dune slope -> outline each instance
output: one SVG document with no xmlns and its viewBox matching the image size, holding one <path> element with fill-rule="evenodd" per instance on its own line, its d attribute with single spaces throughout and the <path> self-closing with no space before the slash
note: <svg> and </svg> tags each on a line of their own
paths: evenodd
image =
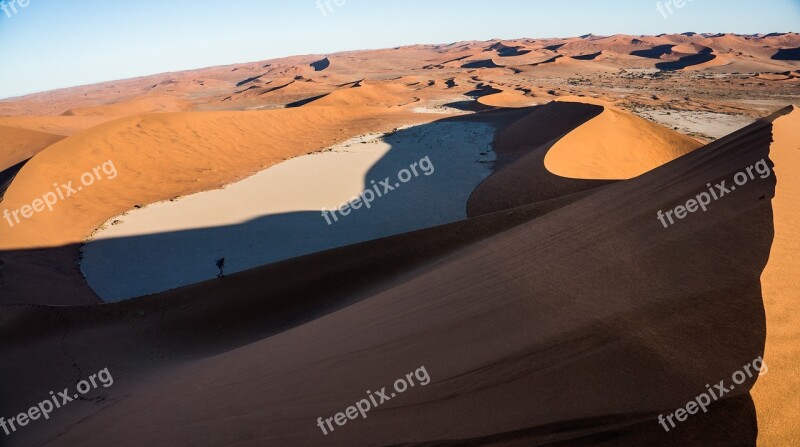
<svg viewBox="0 0 800 447">
<path fill-rule="evenodd" d="M 756 180 L 698 214 L 666 229 L 657 221 L 655 212 L 675 205 L 769 155 L 772 120 L 762 120 L 741 131 L 630 180 L 599 186 L 571 203 L 527 205 L 428 230 L 316 254 L 164 294 L 112 305 L 72 308 L 5 306 L 0 314 L 0 391 L 9 398 L 0 401 L 3 415 L 27 406 L 41 390 L 107 366 L 115 374 L 115 386 L 102 390 L 102 400 L 76 402 L 46 423 L 10 439 L 11 445 L 138 445 L 150 443 L 318 445 L 538 445 L 561 442 L 570 445 L 727 445 L 755 442 L 758 431 L 749 380 L 668 434 L 657 424 L 656 415 L 670 412 L 763 353 L 766 333 L 760 278 L 771 252 L 774 176 Z M 431 383 L 405 391 L 368 415 L 324 435 L 316 425 L 318 417 L 328 417 L 423 365 Z M 52 354 L 55 367 L 43 372 L 35 359 Z M 317 265 L 336 260 L 331 276 Z"/>
<path fill-rule="evenodd" d="M 57 267 L 58 272 L 78 275 L 78 244 L 109 218 L 141 205 L 220 187 L 248 176 L 280 161 L 319 150 L 339 141 L 372 131 L 390 131 L 398 125 L 431 121 L 432 116 L 398 113 L 391 115 L 380 109 L 356 107 L 342 110 L 326 107 L 307 108 L 250 112 L 200 112 L 155 114 L 122 118 L 93 127 L 49 146 L 22 168 L 6 192 L 2 205 L 9 210 L 18 210 L 46 194 L 63 188 L 53 186 L 73 182 L 73 187 L 79 186 L 83 175 L 107 163 L 109 175 L 102 171 L 99 180 L 58 202 L 51 211 L 46 209 L 14 225 L 0 225 L 0 248 L 6 272 L 15 271 L 15 275 L 0 273 L 4 279 L 0 286 L 0 291 L 15 290 L 22 293 L 0 293 L 0 302 L 24 302 L 78 304 L 97 302 L 97 298 L 85 288 L 75 292 L 56 276 L 46 283 L 28 282 L 29 275 L 24 272 L 42 268 L 41 249 L 71 250 L 71 261 Z"/>
<path fill-rule="evenodd" d="M 628 179 L 639 175 L 698 148 L 702 144 L 690 138 L 637 117 L 606 107 L 601 114 L 562 139 L 550 148 L 544 160 L 547 170 L 562 177 L 588 179 Z"/>
<path fill-rule="evenodd" d="M 761 277 L 767 323 L 766 359 L 770 362 L 770 380 L 761 381 L 754 389 L 753 395 L 758 412 L 759 432 L 759 446 L 789 445 L 800 438 L 800 424 L 794 415 L 800 408 L 800 373 L 796 370 L 800 360 L 800 347 L 797 342 L 800 338 L 800 325 L 797 299 L 800 295 L 800 281 L 796 274 L 798 264 L 797 257 L 800 252 L 800 237 L 796 230 L 800 215 L 800 178 L 796 174 L 800 161 L 800 113 L 796 107 L 792 114 L 777 119 L 773 127 L 774 141 L 770 155 L 775 164 L 775 170 L 778 178 L 775 197 L 773 201 L 775 235 L 768 263 Z"/>
</svg>

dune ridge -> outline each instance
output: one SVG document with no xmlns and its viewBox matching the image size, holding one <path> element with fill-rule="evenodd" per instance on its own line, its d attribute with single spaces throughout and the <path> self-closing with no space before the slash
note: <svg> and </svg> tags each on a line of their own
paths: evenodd
<svg viewBox="0 0 800 447">
<path fill-rule="evenodd" d="M 544 159 L 545 166 L 552 173 L 563 177 L 589 179 L 611 180 L 633 178 L 694 150 L 702 145 L 697 141 L 634 116 L 628 115 L 609 107 L 604 107 L 603 111 L 596 117 L 567 135 L 551 147 Z"/>
<path fill-rule="evenodd" d="M 51 422 L 52 432 L 26 432 L 11 442 L 42 442 L 52 445 L 135 445 L 154 440 L 216 446 L 220 441 L 257 444 L 267 438 L 283 445 L 309 445 L 323 439 L 314 422 L 362 393 L 364 385 L 386 383 L 385 371 L 407 371 L 410 363 L 427 366 L 432 384 L 407 393 L 375 414 L 324 439 L 332 445 L 465 445 L 533 445 L 560 442 L 575 445 L 672 445 L 696 441 L 713 447 L 757 440 L 756 413 L 748 393 L 752 379 L 669 435 L 657 424 L 656 415 L 684 404 L 709 382 L 720 379 L 763 353 L 766 331 L 760 287 L 761 270 L 768 264 L 772 239 L 772 205 L 775 177 L 756 182 L 721 202 L 700 219 L 684 221 L 667 235 L 654 217 L 655 210 L 685 198 L 708 180 L 725 178 L 769 154 L 775 115 L 633 179 L 606 184 L 573 201 L 515 207 L 437 228 L 316 254 L 159 295 L 112 305 L 83 307 L 5 306 L 0 314 L 4 360 L 0 365 L 0 385 L 6 393 L 13 373 L 17 388 L 34 390 L 45 384 L 70 380 L 73 363 L 88 371 L 101 364 L 115 372 L 119 384 L 105 391 L 105 403 L 79 402 Z M 49 353 L 65 368 L 34 369 L 35 357 Z M 22 393 L 8 393 L 13 399 L 0 402 L 0 411 L 21 406 L 30 399 Z M 429 258 L 411 262 L 416 244 L 432 244 Z M 329 271 L 307 267 L 335 260 L 350 260 Z M 236 417 L 216 419 L 217 408 L 236 407 Z M 499 410 L 516 417 L 494 420 L 488 415 Z M 22 326 L 43 328 L 35 333 L 15 330 Z M 170 432 L 141 429 L 166 424 Z M 230 364 L 249 364 L 248 368 L 231 370 Z M 73 358 L 58 353 L 65 345 Z M 365 270 L 358 265 L 384 266 Z M 577 408 L 562 402 L 582 402 Z M 645 395 L 631 389 L 653 390 Z"/>
<path fill-rule="evenodd" d="M 110 368 L 115 385 L 1 441 L 12 445 L 271 445 L 474 446 L 789 445 L 800 435 L 796 414 L 800 381 L 795 297 L 800 295 L 796 271 L 800 115 L 795 106 L 772 112 L 800 99 L 800 33 L 748 35 L 687 33 L 652 36 L 624 35 L 478 41 L 299 56 L 153 75 L 0 100 L 1 206 L 15 211 L 105 162 L 115 163 L 117 177 L 99 181 L 14 227 L 0 219 L 0 416 L 17 415 L 52 389 L 74 383 L 92 371 Z M 212 271 L 182 287 L 114 303 L 103 303 L 81 274 L 82 249 L 100 227 L 118 225 L 132 210 L 226 187 L 296 157 L 317 157 L 337 143 L 377 133 L 396 139 L 408 135 L 419 149 L 438 140 L 403 128 L 419 124 L 432 133 L 451 124 L 494 132 L 491 157 L 484 136 L 437 144 L 444 151 L 454 144 L 492 171 L 478 186 L 455 174 L 447 191 L 423 191 L 391 217 L 401 224 L 435 218 L 420 202 L 448 201 L 461 220 L 398 235 L 386 228 L 345 245 L 252 262 L 243 272 L 229 259 L 229 275 L 213 281 L 213 257 L 199 262 Z M 325 437 L 316 426 L 317 416 L 328 416 L 422 364 L 432 380 Z M 761 355 L 770 373 L 753 377 L 667 434 L 657 420 Z M 773 171 L 665 229 L 655 216 L 759 161 Z M 203 236 L 240 233 L 242 226 L 275 217 L 250 215 L 246 223 L 220 220 L 216 226 L 144 234 L 147 239 L 182 238 L 207 257 Z M 101 257 L 119 281 L 147 281 L 147 277 Z M 283 230 L 291 236 L 298 213 L 286 213 Z M 260 233 L 234 241 L 256 248 Z M 122 234 L 118 242 L 136 244 L 143 235 Z M 297 190 L 319 177 L 292 179 Z M 226 212 L 212 203 L 209 214 Z"/>
</svg>

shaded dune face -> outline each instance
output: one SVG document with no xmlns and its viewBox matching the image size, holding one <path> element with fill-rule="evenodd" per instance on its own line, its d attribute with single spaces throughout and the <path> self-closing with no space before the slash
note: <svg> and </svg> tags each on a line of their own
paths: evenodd
<svg viewBox="0 0 800 447">
<path fill-rule="evenodd" d="M 544 106 L 536 108 L 518 119 L 498 130 L 493 143 L 498 159 L 497 171 L 482 183 L 472 194 L 468 206 L 468 215 L 475 216 L 558 198 L 562 198 L 609 182 L 575 180 L 553 175 L 545 168 L 544 159 L 551 146 L 570 132 L 602 113 L 603 107 L 589 104 L 553 102 Z"/>
<path fill-rule="evenodd" d="M 21 432 L 10 444 L 85 445 L 90 446 L 159 444 L 218 445 L 223 443 L 293 445 L 604 445 L 609 446 L 754 445 L 758 431 L 749 380 L 668 434 L 657 424 L 656 415 L 673 411 L 764 353 L 766 332 L 760 278 L 772 246 L 775 176 L 758 179 L 665 230 L 655 213 L 676 206 L 770 155 L 771 117 L 633 179 L 611 183 L 576 180 L 541 197 L 524 190 L 525 203 L 492 181 L 519 164 L 536 167 L 528 157 L 560 134 L 540 135 L 540 144 L 497 151 L 505 165 L 473 195 L 470 220 L 314 254 L 154 296 L 108 305 L 79 308 L 5 306 L 0 314 L 0 414 L 28 407 L 39 391 L 76 380 L 84 372 L 109 367 L 117 380 L 101 402 L 77 402 L 36 431 Z M 427 386 L 414 388 L 370 414 L 324 436 L 315 425 L 318 417 L 328 417 L 423 364 L 432 378 Z M 597 115 L 596 107 L 580 107 L 578 112 L 561 105 L 577 126 Z M 39 369 L 41 356 L 53 359 L 51 369 Z M 489 207 L 495 196 L 504 206 Z"/>
<path fill-rule="evenodd" d="M 16 175 L 28 159 L 46 147 L 64 138 L 63 136 L 21 128 L 12 127 L 0 125 L 0 200 L 2 200 L 3 195 Z"/>
</svg>

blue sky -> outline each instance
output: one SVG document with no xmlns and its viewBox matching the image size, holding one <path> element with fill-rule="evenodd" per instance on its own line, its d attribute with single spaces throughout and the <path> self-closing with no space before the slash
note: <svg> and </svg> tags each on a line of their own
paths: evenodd
<svg viewBox="0 0 800 447">
<path fill-rule="evenodd" d="M 136 0 L 13 0 L 30 3 L 24 7 L 7 8 L 11 18 L 0 8 L 0 98 L 59 88 L 158 73 L 301 54 L 388 47 L 419 43 L 447 43 L 463 40 L 529 37 L 563 37 L 587 34 L 653 34 L 692 31 L 747 33 L 800 31 L 800 0 L 690 0 L 681 8 L 672 7 L 673 14 L 659 14 L 655 0 L 440 0 L 344 0 L 340 7 L 331 1 L 330 8 L 318 8 L 317 0 Z"/>
</svg>

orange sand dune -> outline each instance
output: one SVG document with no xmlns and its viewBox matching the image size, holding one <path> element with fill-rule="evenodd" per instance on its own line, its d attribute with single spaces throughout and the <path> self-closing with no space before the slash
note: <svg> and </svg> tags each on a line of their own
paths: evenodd
<svg viewBox="0 0 800 447">
<path fill-rule="evenodd" d="M 623 70 L 638 69 L 719 73 L 785 72 L 798 69 L 798 61 L 791 60 L 791 52 L 782 51 L 788 61 L 773 58 L 779 51 L 800 47 L 800 34 L 762 36 L 708 35 L 687 33 L 681 35 L 635 36 L 617 35 L 604 37 L 588 35 L 579 38 L 496 40 L 481 42 L 459 42 L 447 45 L 416 45 L 387 49 L 344 52 L 326 55 L 307 55 L 141 77 L 30 95 L 0 102 L 0 115 L 13 116 L 59 115 L 64 113 L 120 116 L 137 113 L 192 110 L 250 110 L 302 105 L 309 100 L 356 81 L 377 82 L 408 76 L 422 76 L 435 83 L 458 76 L 492 76 L 495 83 L 523 81 L 528 89 L 540 80 L 585 75 L 600 77 L 618 73 L 610 86 L 605 81 L 556 87 L 568 94 L 589 94 L 598 87 L 608 88 L 611 95 L 628 98 L 636 97 L 623 92 L 627 87 Z M 299 81 L 283 92 L 272 88 L 288 84 L 294 80 Z M 748 89 L 767 90 L 776 88 L 747 85 Z"/>
<path fill-rule="evenodd" d="M 690 55 L 696 54 L 708 48 L 702 45 L 695 43 L 688 43 L 686 44 L 682 44 L 672 47 L 671 52 L 673 54 L 681 56 Z"/>
<path fill-rule="evenodd" d="M 759 277 L 771 254 L 774 177 L 755 181 L 705 212 L 666 230 L 654 218 L 656 210 L 681 202 L 710 180 L 726 178 L 769 154 L 771 122 L 765 120 L 631 180 L 604 184 L 566 202 L 523 205 L 441 227 L 319 253 L 163 294 L 115 304 L 82 307 L 4 306 L 0 315 L 0 411 L 23 408 L 52 383 L 73 383 L 80 372 L 110 368 L 116 384 L 100 391 L 102 398 L 72 402 L 69 411 L 54 412 L 50 421 L 10 438 L 14 445 L 80 445 L 91 446 L 263 444 L 265 439 L 276 445 L 553 445 L 621 447 L 695 445 L 710 446 L 753 445 L 760 434 L 750 388 L 775 377 L 773 364 L 766 375 L 747 378 L 720 399 L 667 434 L 658 423 L 658 414 L 668 414 L 763 353 L 766 331 Z M 326 435 L 314 424 L 332 415 L 423 365 L 431 380 L 412 388 L 365 417 Z M 544 110 L 592 109 L 599 107 L 557 103 Z M 519 119 L 521 111 L 502 111 L 501 125 Z M 41 357 L 49 358 L 50 368 L 41 368 Z"/>
<path fill-rule="evenodd" d="M 467 210 L 469 216 L 479 216 L 536 203 L 550 202 L 565 197 L 567 201 L 585 191 L 607 184 L 609 182 L 577 180 L 553 175 L 544 167 L 544 159 L 551 146 L 557 141 L 598 115 L 605 109 L 601 106 L 578 102 L 553 101 L 542 106 L 536 107 L 500 127 L 496 133 L 493 145 L 498 157 L 496 172 L 475 189 L 469 201 Z"/>
<path fill-rule="evenodd" d="M 64 136 L 0 125 L 0 172 L 8 168 L 30 158 L 40 151 L 58 141 L 63 140 Z"/>
<path fill-rule="evenodd" d="M 53 210 L 39 213 L 15 226 L 0 225 L 0 250 L 4 250 L 0 301 L 17 295 L 25 302 L 54 302 L 63 304 L 92 303 L 99 301 L 78 272 L 78 247 L 85 237 L 110 218 L 137 206 L 219 187 L 241 179 L 283 160 L 316 151 L 355 136 L 371 132 L 387 132 L 401 125 L 431 121 L 437 116 L 409 113 L 387 115 L 385 110 L 373 108 L 302 107 L 294 109 L 247 112 L 197 112 L 157 114 L 124 118 L 100 125 L 49 146 L 24 166 L 9 187 L 3 200 L 3 207 L 15 211 L 54 190 L 53 183 L 78 182 L 82 175 L 108 161 L 113 163 L 118 173 L 114 180 L 102 180 L 61 202 Z M 46 283 L 34 279 L 44 275 L 50 278 Z"/>
<path fill-rule="evenodd" d="M 0 125 L 5 126 L 12 127 L 63 136 L 68 136 L 109 121 L 116 119 L 116 117 L 104 116 L 83 116 L 79 117 L 65 116 L 20 116 L 6 117 L 0 116 Z"/>
<path fill-rule="evenodd" d="M 1 204 L 15 211 L 105 162 L 113 162 L 118 176 L 102 180 L 12 228 L 0 219 L 0 416 L 16 415 L 54 389 L 108 366 L 117 384 L 2 442 L 12 445 L 328 445 L 657 446 L 791 445 L 800 435 L 796 416 L 800 397 L 796 266 L 800 160 L 798 111 L 771 116 L 701 148 L 695 140 L 628 114 L 656 109 L 686 119 L 724 120 L 720 113 L 758 116 L 798 97 L 796 82 L 798 34 L 742 36 L 690 34 L 475 41 L 300 56 L 106 82 L 0 101 L 0 147 L 9 162 L 36 153 L 15 175 Z M 288 159 L 358 136 L 441 118 L 421 112 L 446 105 L 466 114 L 456 119 L 494 125 L 495 172 L 472 192 L 464 221 L 287 260 L 165 293 L 102 306 L 78 270 L 80 246 L 105 221 L 134 207 L 223 186 Z M 326 438 L 314 424 L 420 365 L 428 366 L 432 381 Z M 655 216 L 769 155 L 775 163 L 775 176 L 757 180 L 668 229 Z M 656 420 L 763 353 L 771 368 L 666 435 Z M 535 108 L 517 108 L 523 100 L 561 99 Z M 185 237 L 181 232 L 148 236 Z"/>
<path fill-rule="evenodd" d="M 519 107 L 527 107 L 545 102 L 543 100 L 526 96 L 520 92 L 504 90 L 503 92 L 483 96 L 478 99 L 478 102 L 487 106 L 516 108 Z"/>
<path fill-rule="evenodd" d="M 353 87 L 346 87 L 335 91 L 313 102 L 309 105 L 320 106 L 352 107 L 367 106 L 394 107 L 409 104 L 416 102 L 409 94 L 409 90 L 406 86 L 386 83 L 365 83 L 363 82 Z"/>
<path fill-rule="evenodd" d="M 286 84 L 279 82 L 275 82 L 277 88 L 271 89 L 272 84 L 269 85 L 266 93 L 262 93 L 259 99 L 279 103 L 290 104 L 294 102 L 315 97 L 329 93 L 337 88 L 329 84 L 307 80 L 293 80 Z"/>
<path fill-rule="evenodd" d="M 800 164 L 800 109 L 795 107 L 793 113 L 776 120 L 773 126 L 773 142 L 769 157 L 775 164 L 777 183 L 773 205 L 775 234 L 768 263 L 761 277 L 767 323 L 767 334 L 765 358 L 769 365 L 771 377 L 767 380 L 759 381 L 753 391 L 759 423 L 759 446 L 793 445 L 800 437 L 800 420 L 796 417 L 800 407 L 800 343 L 800 303 L 800 279 L 797 274 L 800 239 L 796 226 L 800 219 Z"/>
<path fill-rule="evenodd" d="M 552 173 L 563 177 L 587 179 L 626 179 L 638 176 L 700 147 L 700 143 L 690 138 L 637 117 L 606 107 L 601 114 L 564 137 L 549 150 L 544 160 L 546 168 Z"/>
<path fill-rule="evenodd" d="M 523 55 L 515 56 L 501 57 L 495 56 L 492 60 L 496 65 L 505 67 L 516 66 L 540 63 L 553 58 L 559 55 L 553 52 L 545 50 L 546 51 L 532 51 Z"/>
<path fill-rule="evenodd" d="M 72 109 L 67 111 L 62 115 L 69 116 L 124 116 L 140 114 L 163 112 L 175 112 L 191 110 L 191 105 L 188 101 L 178 98 L 166 96 L 154 96 L 152 97 L 146 97 L 129 101 L 119 102 L 107 105 L 101 105 L 93 107 L 87 107 Z"/>
<path fill-rule="evenodd" d="M 716 57 L 712 60 L 698 64 L 686 67 L 684 70 L 689 71 L 700 71 L 717 68 L 718 70 L 723 68 L 727 70 L 734 61 L 731 57 L 725 56 L 716 55 Z"/>
<path fill-rule="evenodd" d="M 14 210 L 52 190 L 53 178 L 62 181 L 75 180 L 101 163 L 112 159 L 120 174 L 117 179 L 99 182 L 47 213 L 43 213 L 15 228 L 0 225 L 0 248 L 7 249 L 62 245 L 79 241 L 105 220 L 135 206 L 216 187 L 244 177 L 281 160 L 320 149 L 358 134 L 382 129 L 388 130 L 403 122 L 422 122 L 430 120 L 420 114 L 389 118 L 381 110 L 352 107 L 338 110 L 328 107 L 251 112 L 210 112 L 157 114 L 125 118 L 98 126 L 57 143 L 40 153 L 23 168 L 6 193 L 3 205 Z M 61 222 L 72 222 L 67 228 L 61 228 Z M 376 93 L 382 89 L 363 87 Z"/>
</svg>

